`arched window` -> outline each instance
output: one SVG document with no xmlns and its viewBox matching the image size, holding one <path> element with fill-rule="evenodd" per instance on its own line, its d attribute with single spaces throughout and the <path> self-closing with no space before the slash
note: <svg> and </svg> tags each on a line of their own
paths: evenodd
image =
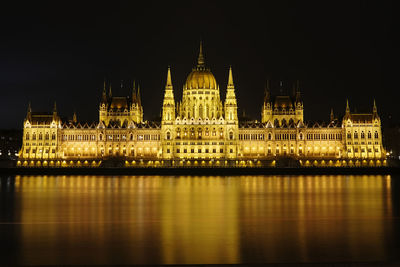
<svg viewBox="0 0 400 267">
<path fill-rule="evenodd" d="M 232 140 L 233 140 L 234 136 L 233 137 L 233 132 L 230 132 L 229 135 L 229 139 Z"/>
<path fill-rule="evenodd" d="M 272 140 L 272 134 L 270 133 L 268 133 L 268 140 Z"/>
<path fill-rule="evenodd" d="M 347 138 L 350 139 L 351 139 L 351 133 L 349 131 L 347 134 Z"/>
<path fill-rule="evenodd" d="M 356 130 L 354 133 L 354 138 L 358 138 L 358 132 Z"/>
<path fill-rule="evenodd" d="M 364 139 L 365 137 L 365 133 L 363 132 L 361 132 L 361 138 Z"/>
<path fill-rule="evenodd" d="M 42 140 L 43 139 L 42 134 L 43 133 L 39 133 L 39 140 Z"/>
<path fill-rule="evenodd" d="M 368 133 L 368 139 L 371 139 L 372 137 L 372 135 L 370 131 Z"/>
<path fill-rule="evenodd" d="M 380 137 L 379 136 L 377 131 L 375 131 L 374 136 L 376 138 Z"/>
<path fill-rule="evenodd" d="M 52 140 L 55 140 L 56 138 L 56 137 L 55 133 L 52 133 Z"/>
<path fill-rule="evenodd" d="M 131 142 L 133 139 L 133 134 L 131 132 L 130 137 Z"/>
<path fill-rule="evenodd" d="M 45 136 L 45 140 L 49 140 L 49 133 L 46 133 Z"/>
<path fill-rule="evenodd" d="M 171 135 L 170 132 L 167 132 L 166 135 L 166 139 L 169 140 L 171 139 Z"/>
<path fill-rule="evenodd" d="M 24 139 L 29 140 L 30 136 L 29 137 L 29 133 L 26 133 L 26 138 Z"/>
<path fill-rule="evenodd" d="M 104 139 L 101 137 L 104 135 L 100 134 L 99 136 L 99 140 L 100 140 Z"/>
<path fill-rule="evenodd" d="M 299 139 L 302 140 L 303 140 L 303 134 L 301 132 L 299 135 Z"/>
</svg>

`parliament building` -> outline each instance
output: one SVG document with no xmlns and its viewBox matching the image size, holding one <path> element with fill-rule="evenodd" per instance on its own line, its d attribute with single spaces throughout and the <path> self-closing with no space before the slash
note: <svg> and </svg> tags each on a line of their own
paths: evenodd
<svg viewBox="0 0 400 267">
<path fill-rule="evenodd" d="M 134 86 L 130 96 L 115 96 L 104 86 L 99 107 L 99 121 L 91 123 L 80 123 L 74 113 L 73 120 L 61 119 L 54 104 L 53 112 L 47 113 L 32 112 L 30 104 L 23 125 L 23 144 L 19 154 L 18 166 L 25 167 L 85 167 L 95 167 L 104 166 L 109 162 L 119 162 L 119 166 L 129 167 L 186 166 L 184 167 L 219 166 L 239 167 L 278 166 L 280 162 L 294 162 L 300 166 L 386 166 L 386 153 L 382 144 L 381 121 L 374 101 L 371 113 L 351 113 L 348 101 L 343 118 L 335 118 L 332 111 L 329 122 L 324 123 L 318 122 L 310 123 L 303 120 L 304 108 L 298 83 L 293 88 L 293 94 L 272 95 L 269 81 L 267 83 L 263 103 L 261 109 L 261 120 L 239 119 L 233 74 L 230 67 L 226 90 L 226 97 L 224 101 L 220 98 L 220 87 L 211 71 L 206 66 L 201 44 L 196 67 L 192 69 L 185 82 L 181 101 L 175 100 L 170 68 L 168 68 L 162 108 L 161 121 L 144 121 L 140 90 Z"/>
</svg>

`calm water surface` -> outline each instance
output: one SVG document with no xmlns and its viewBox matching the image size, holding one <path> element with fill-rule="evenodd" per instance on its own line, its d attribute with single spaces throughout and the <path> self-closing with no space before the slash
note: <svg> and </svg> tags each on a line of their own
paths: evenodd
<svg viewBox="0 0 400 267">
<path fill-rule="evenodd" d="M 261 263 L 292 262 L 339 262 L 400 261 L 400 226 L 399 213 L 400 177 L 386 176 L 252 176 L 230 177 L 179 177 L 137 176 L 96 177 L 87 176 L 19 176 L 1 178 L 0 209 L 0 264 L 175 264 Z"/>
</svg>

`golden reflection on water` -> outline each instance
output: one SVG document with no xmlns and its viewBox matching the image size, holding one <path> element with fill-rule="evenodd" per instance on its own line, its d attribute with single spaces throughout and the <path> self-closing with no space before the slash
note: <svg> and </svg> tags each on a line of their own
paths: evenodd
<svg viewBox="0 0 400 267">
<path fill-rule="evenodd" d="M 20 263 L 40 264 L 79 263 L 110 264 L 147 263 L 182 264 L 186 263 L 199 264 L 269 262 L 349 261 L 381 260 L 386 257 L 385 238 L 391 226 L 391 176 L 295 176 L 181 177 L 135 176 L 107 177 L 84 176 L 28 177 L 16 176 L 15 181 L 15 221 L 20 229 L 21 254 Z"/>
</svg>

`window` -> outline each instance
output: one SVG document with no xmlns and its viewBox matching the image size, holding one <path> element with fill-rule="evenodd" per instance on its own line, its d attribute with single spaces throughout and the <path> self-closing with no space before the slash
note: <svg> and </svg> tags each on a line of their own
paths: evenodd
<svg viewBox="0 0 400 267">
<path fill-rule="evenodd" d="M 372 137 L 372 135 L 370 131 L 368 133 L 368 139 L 371 139 Z"/>
<path fill-rule="evenodd" d="M 351 139 L 351 133 L 349 131 L 347 134 L 347 138 L 350 139 Z"/>
<path fill-rule="evenodd" d="M 361 132 L 361 138 L 364 139 L 365 137 L 365 133 L 363 132 Z"/>
<path fill-rule="evenodd" d="M 170 132 L 167 132 L 166 137 L 167 140 L 170 140 L 171 135 Z"/>
<path fill-rule="evenodd" d="M 178 153 L 180 153 L 180 149 L 179 148 L 175 151 Z"/>
<path fill-rule="evenodd" d="M 198 149 L 198 153 L 201 153 L 201 149 Z"/>
<path fill-rule="evenodd" d="M 358 131 L 354 132 L 354 138 L 358 138 L 358 132 L 356 132 Z"/>
<path fill-rule="evenodd" d="M 232 140 L 233 140 L 233 132 L 230 132 L 229 135 L 229 139 Z"/>
<path fill-rule="evenodd" d="M 49 134 L 47 132 L 45 135 L 45 140 L 49 140 Z"/>
<path fill-rule="evenodd" d="M 377 131 L 375 131 L 374 136 L 374 138 L 378 138 L 379 136 Z"/>
<path fill-rule="evenodd" d="M 40 140 L 44 139 L 42 137 L 42 133 L 39 133 L 39 140 Z"/>
<path fill-rule="evenodd" d="M 55 140 L 56 138 L 56 137 L 55 133 L 52 133 L 52 140 Z"/>
<path fill-rule="evenodd" d="M 214 147 L 213 152 L 214 153 L 216 153 L 216 149 Z"/>
<path fill-rule="evenodd" d="M 221 147 L 220 152 L 220 153 L 224 153 L 222 152 L 224 151 Z"/>
<path fill-rule="evenodd" d="M 194 149 L 191 149 L 191 153 L 194 153 Z"/>
<path fill-rule="evenodd" d="M 26 133 L 26 138 L 24 139 L 29 140 L 29 133 Z"/>
<path fill-rule="evenodd" d="M 170 149 L 167 149 L 167 153 L 170 153 Z"/>
</svg>

